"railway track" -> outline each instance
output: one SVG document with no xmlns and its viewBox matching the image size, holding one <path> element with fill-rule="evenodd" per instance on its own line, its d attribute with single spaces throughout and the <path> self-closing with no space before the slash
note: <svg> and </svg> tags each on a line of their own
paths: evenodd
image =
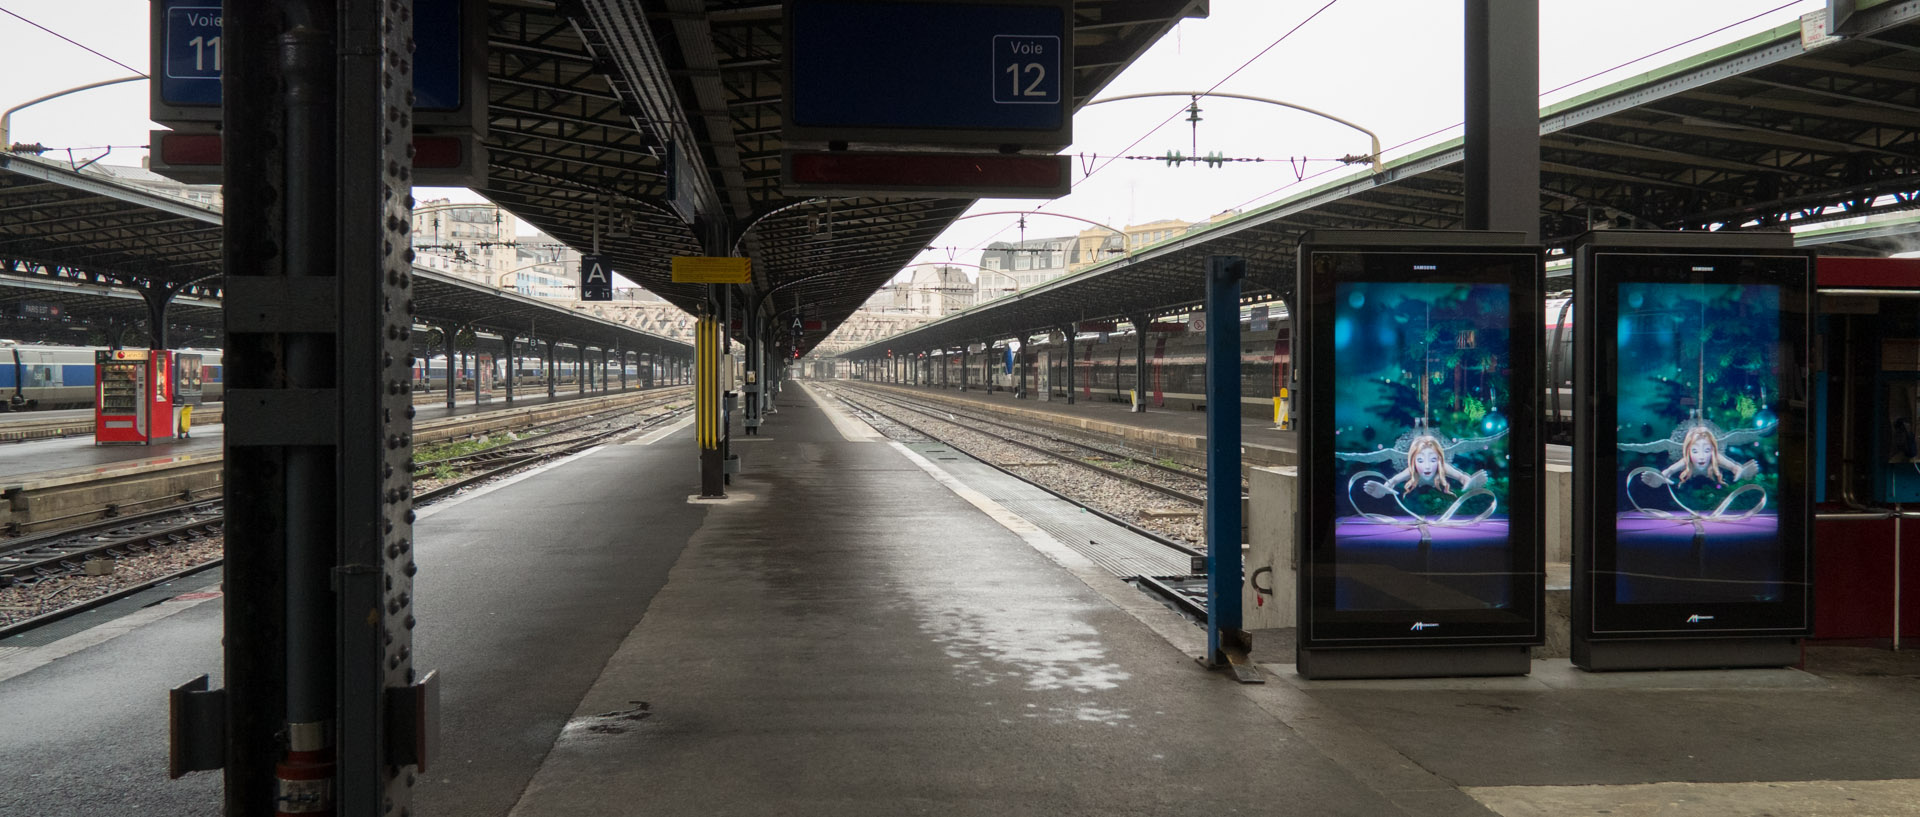
<svg viewBox="0 0 1920 817">
<path fill-rule="evenodd" d="M 934 418 L 957 423 L 964 417 L 970 429 L 990 435 L 1022 448 L 1094 469 L 1104 474 L 1198 506 L 1204 506 L 1206 483 L 1206 473 L 1137 458 L 1128 454 L 985 418 L 970 413 L 948 411 L 945 407 L 919 403 L 888 394 L 857 390 L 862 396 Z M 1004 433 L 982 432 L 981 426 L 1001 429 Z"/>
<path fill-rule="evenodd" d="M 910 411 L 923 417 L 919 424 L 862 401 L 868 394 L 851 395 L 836 389 L 831 394 L 863 416 L 880 418 L 929 439 L 969 454 L 975 458 L 1164 545 L 1195 557 L 1204 555 L 1204 537 L 1199 514 L 1205 503 L 1201 497 L 1161 485 L 1144 484 L 1136 477 L 1082 461 L 1071 455 L 1040 449 L 927 412 L 892 405 L 894 412 Z M 956 435 L 927 427 L 943 424 L 1000 442 L 1013 444 L 1023 451 L 1035 451 L 1106 481 L 1118 482 L 1135 489 L 1134 493 L 1106 491 L 1067 479 L 1042 477 L 1032 463 L 1008 462 L 961 440 Z M 1167 515 L 1156 514 L 1142 492 L 1174 500 L 1180 504 Z"/>
<path fill-rule="evenodd" d="M 153 558 L 222 542 L 224 519 L 219 501 L 202 501 L 0 542 L 0 638 L 5 638 L 220 565 L 223 561 L 217 554 L 182 566 L 123 566 L 145 561 L 180 561 Z M 566 422 L 543 423 L 550 433 L 500 457 L 458 480 L 416 493 L 415 504 L 426 503 L 515 471 L 575 454 L 619 437 L 663 425 L 683 415 L 691 407 L 678 405 L 627 423 L 622 416 L 660 408 L 676 401 L 670 399 L 644 406 L 632 406 Z M 601 423 L 607 428 L 586 428 Z"/>
<path fill-rule="evenodd" d="M 1097 445 L 1068 437 L 1045 428 L 1034 428 L 1014 424 L 980 413 L 957 409 L 950 405 L 913 400 L 895 393 L 867 389 L 855 386 L 854 390 L 883 399 L 909 404 L 924 410 L 966 418 L 971 421 L 1040 437 L 1054 443 L 1079 449 L 1104 459 L 1123 461 L 1139 467 L 1197 481 L 1204 486 L 1207 476 L 1206 469 L 1182 464 L 1170 465 L 1134 452 Z M 1241 481 L 1242 491 L 1247 487 L 1247 480 L 1243 477 Z"/>
</svg>

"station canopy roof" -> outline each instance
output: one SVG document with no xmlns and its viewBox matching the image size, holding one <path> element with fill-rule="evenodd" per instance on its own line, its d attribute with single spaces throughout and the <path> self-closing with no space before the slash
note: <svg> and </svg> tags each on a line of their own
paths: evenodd
<svg viewBox="0 0 1920 817">
<path fill-rule="evenodd" d="M 0 153 L 0 286 L 0 303 L 49 303 L 63 305 L 69 316 L 90 315 L 105 319 L 144 321 L 148 313 L 139 291 L 162 287 L 178 290 L 168 315 L 169 323 L 220 328 L 222 220 L 217 209 L 151 192 L 47 160 Z M 547 302 L 483 286 L 421 267 L 414 270 L 416 321 L 429 324 L 452 324 L 603 348 L 691 356 L 691 346 Z"/>
<path fill-rule="evenodd" d="M 810 350 L 962 214 L 971 199 L 796 197 L 781 192 L 782 106 L 786 91 L 783 3 L 734 0 L 666 0 L 644 4 L 615 0 L 490 0 L 489 175 L 482 193 L 546 233 L 578 249 L 592 248 L 597 224 L 601 254 L 613 270 L 692 312 L 707 300 L 703 285 L 671 283 L 671 257 L 708 254 L 685 211 L 718 215 L 734 238 L 731 254 L 752 258 L 753 282 L 744 295 L 771 299 L 769 312 L 795 309 L 824 329 L 787 339 L 788 318 L 774 321 L 777 345 Z M 1184 17 L 1205 15 L 1206 0 L 1072 0 L 1075 111 Z M 696 171 L 668 198 L 669 144 L 682 148 Z"/>
<path fill-rule="evenodd" d="M 1855 33 L 1827 42 L 1805 43 L 1797 22 L 1551 106 L 1541 111 L 1541 237 L 1550 249 L 1563 248 L 1591 228 L 1682 230 L 1781 230 L 1920 208 L 1920 31 L 1920 3 L 1885 3 L 1857 13 Z M 1387 163 L 1384 172 L 1351 176 L 947 317 L 844 354 L 851 358 L 883 357 L 888 352 L 929 351 L 1044 332 L 1076 322 L 1163 316 L 1191 310 L 1203 301 L 1205 259 L 1216 254 L 1246 257 L 1249 267 L 1243 302 L 1285 298 L 1291 293 L 1298 244 L 1314 229 L 1460 229 L 1464 221 L 1463 141 L 1457 139 Z M 1889 240 L 1867 228 L 1852 242 L 1822 243 L 1822 254 L 1884 254 Z"/>
</svg>

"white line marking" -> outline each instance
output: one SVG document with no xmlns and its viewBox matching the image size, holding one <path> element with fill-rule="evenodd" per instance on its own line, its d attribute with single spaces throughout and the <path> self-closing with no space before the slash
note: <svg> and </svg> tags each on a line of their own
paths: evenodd
<svg viewBox="0 0 1920 817">
<path fill-rule="evenodd" d="M 424 520 L 444 510 L 493 492 L 552 469 L 597 452 L 608 446 L 601 445 L 496 481 L 472 490 L 460 492 L 437 501 L 433 505 L 416 510 L 415 523 Z"/>
<path fill-rule="evenodd" d="M 821 394 L 815 391 L 811 385 L 803 381 L 799 384 L 818 404 L 844 439 L 851 442 L 869 442 L 886 440 L 885 436 L 866 423 L 853 419 L 840 410 L 838 406 Z"/>
<path fill-rule="evenodd" d="M 5 681 L 91 647 L 105 643 L 141 627 L 184 611 L 220 596 L 211 596 L 195 599 L 177 600 L 171 599 L 98 625 L 41 647 L 29 648 L 0 658 L 0 681 Z M 218 589 L 218 582 L 195 589 L 182 589 L 181 595 Z"/>
<path fill-rule="evenodd" d="M 690 414 L 680 420 L 663 428 L 657 429 L 638 439 L 623 444 L 630 445 L 650 445 L 692 424 L 696 418 Z"/>
</svg>

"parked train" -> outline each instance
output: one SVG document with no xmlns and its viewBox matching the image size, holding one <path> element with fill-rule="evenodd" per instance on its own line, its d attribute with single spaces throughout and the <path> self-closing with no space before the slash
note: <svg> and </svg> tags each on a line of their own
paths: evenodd
<svg viewBox="0 0 1920 817">
<path fill-rule="evenodd" d="M 1149 408 L 1187 410 L 1205 408 L 1205 336 L 1203 332 L 1150 332 L 1147 343 L 1147 378 L 1141 397 Z M 1240 345 L 1241 407 L 1243 416 L 1274 419 L 1277 397 L 1295 392 L 1290 321 L 1281 318 L 1262 331 L 1251 330 L 1251 321 L 1243 315 Z M 1030 395 L 1046 391 L 1055 399 L 1066 399 L 1066 343 L 1049 339 L 1011 353 L 1003 345 L 966 355 L 968 388 L 1016 389 L 1020 384 L 1022 357 L 1028 365 L 1025 385 Z M 1130 334 L 1079 337 L 1073 346 L 1076 399 L 1130 403 L 1137 385 L 1135 338 Z M 1543 395 L 1543 416 L 1551 437 L 1572 426 L 1572 314 L 1570 298 L 1554 298 L 1544 303 L 1544 341 L 1550 350 L 1543 375 L 1552 386 Z M 925 361 L 926 382 L 956 387 L 961 383 L 959 354 Z"/>
<path fill-rule="evenodd" d="M 412 378 L 416 390 L 439 391 L 446 389 L 447 364 L 445 355 L 436 355 L 429 359 L 416 358 L 412 368 Z M 533 383 L 544 385 L 547 374 L 546 361 L 541 357 L 527 356 L 515 358 L 513 378 L 517 388 L 531 388 Z M 471 355 L 457 361 L 456 390 L 469 390 L 473 389 L 476 370 L 476 358 Z M 631 386 L 644 387 L 652 385 L 654 374 L 648 367 L 629 362 L 626 366 L 626 382 Z M 557 384 L 574 384 L 578 361 L 561 357 L 554 361 Z M 492 380 L 496 389 L 503 388 L 507 373 L 507 360 L 495 358 L 492 362 Z M 620 382 L 620 372 L 608 366 L 605 374 L 614 384 Z M 596 369 L 595 378 L 601 373 Z"/>
<path fill-rule="evenodd" d="M 4 393 L 3 410 L 61 409 L 88 408 L 94 404 L 96 386 L 96 354 L 104 347 L 83 347 L 16 344 L 0 340 L 0 393 Z M 178 351 L 200 355 L 202 360 L 203 401 L 219 401 L 223 393 L 222 354 L 220 350 L 183 349 Z"/>
</svg>

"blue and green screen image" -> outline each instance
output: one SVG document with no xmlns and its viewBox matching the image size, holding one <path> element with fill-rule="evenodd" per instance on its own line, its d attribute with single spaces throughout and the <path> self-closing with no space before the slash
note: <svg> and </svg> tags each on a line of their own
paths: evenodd
<svg viewBox="0 0 1920 817">
<path fill-rule="evenodd" d="M 1782 556 L 1779 517 L 1769 498 L 1778 497 L 1780 460 L 1777 405 L 1781 397 L 1780 287 L 1763 285 L 1630 283 L 1620 285 L 1614 353 L 1617 363 L 1614 599 L 1622 605 L 1770 601 L 1780 598 Z"/>
<path fill-rule="evenodd" d="M 1334 301 L 1334 412 L 1335 608 L 1341 610 L 1431 610 L 1496 609 L 1511 606 L 1513 558 L 1509 519 L 1510 289 L 1502 284 L 1424 282 L 1360 283 L 1338 283 Z"/>
</svg>

